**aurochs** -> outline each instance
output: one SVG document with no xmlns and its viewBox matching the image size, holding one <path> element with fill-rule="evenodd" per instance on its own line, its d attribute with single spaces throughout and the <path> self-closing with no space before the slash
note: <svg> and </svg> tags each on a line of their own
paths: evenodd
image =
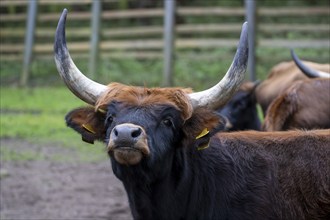
<svg viewBox="0 0 330 220">
<path fill-rule="evenodd" d="M 131 211 L 134 219 L 198 219 L 202 220 L 217 219 L 329 219 L 330 207 L 330 145 L 329 130 L 308 132 L 298 131 L 277 133 L 247 132 L 235 132 L 231 133 L 221 132 L 223 128 L 223 119 L 213 111 L 225 104 L 243 81 L 247 60 L 247 24 L 243 25 L 240 41 L 232 64 L 225 76 L 218 84 L 207 90 L 195 93 L 188 89 L 178 88 L 150 88 L 130 86 L 112 82 L 107 86 L 94 82 L 83 75 L 74 64 L 67 50 L 65 38 L 65 22 L 67 13 L 65 9 L 59 22 L 55 38 L 55 59 L 58 71 L 71 91 L 84 101 L 92 106 L 72 110 L 66 117 L 67 125 L 79 132 L 85 141 L 92 142 L 97 139 L 106 143 L 114 174 L 121 180 L 127 193 Z"/>
<path fill-rule="evenodd" d="M 266 117 L 266 113 L 269 106 L 276 98 L 287 90 L 291 86 L 296 82 L 313 78 L 318 78 L 320 77 L 325 78 L 329 78 L 330 74 L 326 73 L 330 71 L 330 64 L 323 64 L 307 61 L 302 62 L 298 60 L 293 50 L 291 50 L 293 61 L 286 62 L 282 62 L 274 66 L 270 71 L 266 79 L 260 83 L 257 87 L 255 91 L 256 98 L 262 109 L 265 117 Z"/>
</svg>

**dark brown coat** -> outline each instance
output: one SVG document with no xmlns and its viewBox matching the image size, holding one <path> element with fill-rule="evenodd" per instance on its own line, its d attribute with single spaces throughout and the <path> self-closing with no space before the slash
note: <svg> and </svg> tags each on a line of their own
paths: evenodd
<svg viewBox="0 0 330 220">
<path fill-rule="evenodd" d="M 100 98 L 95 109 L 91 107 L 80 108 L 72 111 L 66 116 L 67 124 L 91 142 L 95 139 L 106 142 L 114 174 L 122 181 L 126 190 L 134 219 L 248 219 L 259 220 L 272 219 L 276 220 L 297 219 L 305 220 L 316 219 L 330 219 L 330 130 L 275 132 L 235 132 L 231 133 L 221 132 L 224 127 L 222 118 L 207 108 L 192 109 L 186 95 L 187 90 L 178 88 L 148 88 L 127 86 L 117 83 L 111 85 L 111 89 Z M 201 132 L 207 128 L 208 133 Z"/>
</svg>

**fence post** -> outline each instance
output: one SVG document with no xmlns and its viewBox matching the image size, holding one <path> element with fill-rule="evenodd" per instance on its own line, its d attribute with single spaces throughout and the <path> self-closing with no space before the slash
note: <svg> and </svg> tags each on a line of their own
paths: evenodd
<svg viewBox="0 0 330 220">
<path fill-rule="evenodd" d="M 26 22 L 25 43 L 25 48 L 23 62 L 23 69 L 21 74 L 20 85 L 21 86 L 25 86 L 27 85 L 30 73 L 30 67 L 32 59 L 33 52 L 34 38 L 36 21 L 37 13 L 37 9 L 38 1 L 36 0 L 29 0 L 28 9 L 27 19 Z"/>
<path fill-rule="evenodd" d="M 255 68 L 256 62 L 255 48 L 256 38 L 256 34 L 255 36 L 256 30 L 256 25 L 257 27 L 256 20 L 256 1 L 254 0 L 245 0 L 246 14 L 246 19 L 248 22 L 248 32 L 249 40 L 248 38 L 249 47 L 249 51 L 248 68 L 249 78 L 252 82 L 256 80 L 256 66 Z"/>
<path fill-rule="evenodd" d="M 89 64 L 89 70 L 90 76 L 91 78 L 95 77 L 96 69 L 98 63 L 99 53 L 99 47 L 100 27 L 102 8 L 101 10 L 102 6 L 101 7 L 102 2 L 98 0 L 93 0 L 92 5 L 92 12 L 91 31 L 91 40 L 90 44 L 91 48 Z"/>
<path fill-rule="evenodd" d="M 171 86 L 173 82 L 173 78 L 174 52 L 173 53 L 174 45 L 174 35 L 175 35 L 174 31 L 175 19 L 176 1 L 174 0 L 164 0 L 165 9 L 164 20 L 164 31 L 163 35 L 164 39 L 164 60 L 163 85 L 166 86 Z"/>
</svg>

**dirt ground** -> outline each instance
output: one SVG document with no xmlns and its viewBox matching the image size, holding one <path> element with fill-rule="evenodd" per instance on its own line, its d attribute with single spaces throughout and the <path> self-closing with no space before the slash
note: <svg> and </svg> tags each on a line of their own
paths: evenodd
<svg viewBox="0 0 330 220">
<path fill-rule="evenodd" d="M 121 183 L 113 174 L 109 160 L 98 162 L 56 162 L 48 160 L 39 160 L 35 161 L 19 161 L 11 162 L 1 161 L 1 171 L 0 188 L 1 192 L 0 199 L 0 208 L 1 220 L 8 219 L 17 220 L 21 219 L 28 220 L 85 220 L 89 219 L 128 220 L 132 219 L 129 208 L 126 194 Z M 50 144 L 41 147 L 26 141 L 9 139 L 1 140 L 1 147 L 14 149 L 18 151 L 25 148 L 41 150 L 48 155 L 60 151 L 65 154 L 75 156 L 74 150 L 65 149 L 62 147 Z"/>
</svg>

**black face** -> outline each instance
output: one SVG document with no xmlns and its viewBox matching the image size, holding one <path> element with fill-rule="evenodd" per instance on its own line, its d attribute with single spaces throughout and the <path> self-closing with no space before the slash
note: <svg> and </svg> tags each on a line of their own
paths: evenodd
<svg viewBox="0 0 330 220">
<path fill-rule="evenodd" d="M 105 107 L 104 105 L 96 109 L 93 107 L 84 107 L 75 109 L 69 112 L 66 116 L 67 125 L 81 134 L 83 140 L 92 143 L 96 140 L 105 141 L 107 148 L 110 157 L 114 174 L 123 181 L 127 177 L 129 182 L 133 178 L 135 182 L 139 180 L 148 182 L 163 178 L 172 173 L 171 169 L 177 166 L 177 162 L 182 160 L 187 151 L 194 153 L 201 149 L 205 149 L 213 135 L 224 128 L 223 118 L 218 116 L 214 111 L 206 108 L 198 108 L 194 109 L 189 118 L 184 118 L 184 114 L 179 110 L 177 106 L 170 104 L 158 104 L 153 100 L 144 101 L 144 105 L 132 104 L 128 104 L 139 102 L 133 99 L 131 102 L 124 102 L 112 101 Z"/>
<path fill-rule="evenodd" d="M 253 129 L 250 126 L 254 119 L 254 115 L 256 114 L 256 103 L 251 93 L 246 92 L 242 91 L 238 91 L 226 105 L 221 109 L 217 111 L 223 116 L 227 118 L 231 125 L 231 126 L 226 129 L 230 131 L 241 130 Z"/>
<path fill-rule="evenodd" d="M 163 158 L 177 147 L 182 133 L 181 133 L 183 121 L 180 116 L 180 112 L 172 106 L 168 105 L 138 106 L 128 106 L 122 103 L 113 101 L 108 106 L 105 123 L 106 133 L 106 143 L 108 146 L 109 154 L 113 162 L 118 165 L 132 165 L 137 166 L 143 164 L 148 166 L 152 166 Z"/>
</svg>

